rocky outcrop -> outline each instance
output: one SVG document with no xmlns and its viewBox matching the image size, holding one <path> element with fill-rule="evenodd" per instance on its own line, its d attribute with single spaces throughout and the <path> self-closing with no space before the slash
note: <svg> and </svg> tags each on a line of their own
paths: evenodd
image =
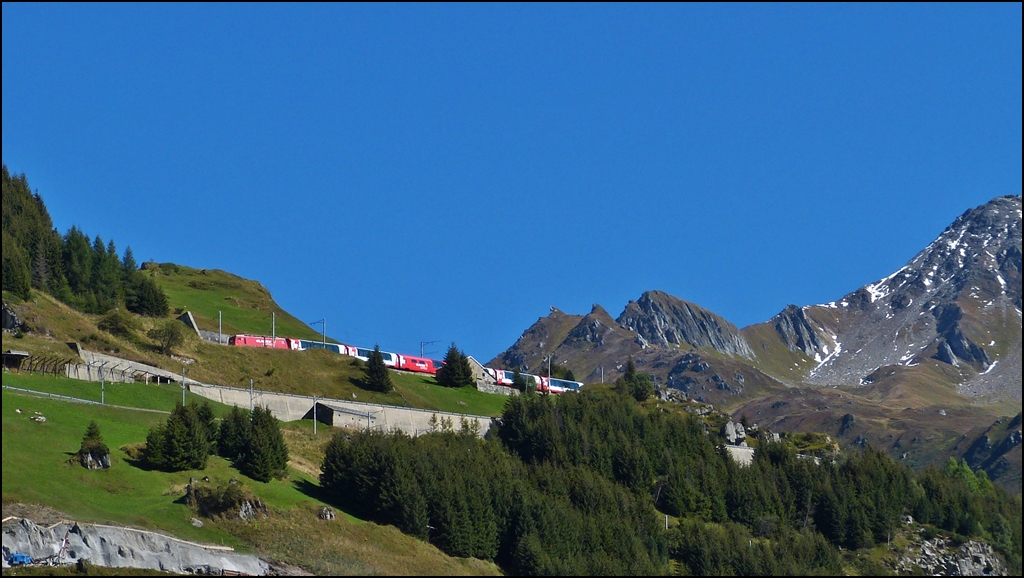
<svg viewBox="0 0 1024 578">
<path fill-rule="evenodd" d="M 961 330 L 960 323 L 963 317 L 963 310 L 954 303 L 938 305 L 933 311 L 937 324 L 936 328 L 940 338 L 935 358 L 951 365 L 957 365 L 957 359 L 967 363 L 980 364 L 983 368 L 987 368 L 991 362 L 986 351 L 966 337 Z"/>
<path fill-rule="evenodd" d="M 746 432 L 745 428 L 741 423 L 737 423 L 729 420 L 722 428 L 722 435 L 730 445 L 746 446 Z"/>
<path fill-rule="evenodd" d="M 636 301 L 631 301 L 616 321 L 621 326 L 636 333 L 647 344 L 661 346 L 676 346 L 689 345 L 696 348 L 708 347 L 724 353 L 749 358 L 754 357 L 751 348 L 733 324 L 713 313 L 693 304 L 659 291 L 647 291 Z"/>
<path fill-rule="evenodd" d="M 809 356 L 813 356 L 816 352 L 821 350 L 825 344 L 819 337 L 804 313 L 803 309 L 791 304 L 771 320 L 775 330 L 784 344 L 791 350 L 795 352 L 799 351 Z"/>
<path fill-rule="evenodd" d="M 90 564 L 115 568 L 138 568 L 185 574 L 206 574 L 217 575 L 228 573 L 247 575 L 267 575 L 269 571 L 267 563 L 254 556 L 235 553 L 231 547 L 196 544 L 154 532 L 121 527 L 63 522 L 46 527 L 42 527 L 27 519 L 13 519 L 3 524 L 3 564 L 6 569 L 8 556 L 15 551 L 37 559 L 60 555 L 62 542 L 67 539 L 67 547 L 62 561 L 70 564 L 82 559 Z"/>
<path fill-rule="evenodd" d="M 94 470 L 106 469 L 111 467 L 110 454 L 109 453 L 98 453 L 88 452 L 77 456 L 81 465 L 87 469 Z"/>
<path fill-rule="evenodd" d="M 967 576 L 1008 576 L 1007 567 L 994 552 L 990 545 L 973 540 L 956 547 L 950 542 L 940 537 L 924 540 L 918 545 L 914 545 L 909 552 L 899 557 L 895 570 L 902 574 L 911 574 L 923 571 L 924 575 Z"/>
</svg>

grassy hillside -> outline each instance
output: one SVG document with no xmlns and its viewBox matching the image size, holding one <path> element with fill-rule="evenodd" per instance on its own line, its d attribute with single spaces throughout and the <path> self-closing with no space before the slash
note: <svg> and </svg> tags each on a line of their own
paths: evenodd
<svg viewBox="0 0 1024 578">
<path fill-rule="evenodd" d="M 319 521 L 315 515 L 320 506 L 316 476 L 307 467 L 292 469 L 287 479 L 263 484 L 247 479 L 221 458 L 211 458 L 208 467 L 200 472 L 165 473 L 145 470 L 132 464 L 119 446 L 144 441 L 148 429 L 165 419 L 160 413 L 56 401 L 4 390 L 2 396 L 3 436 L 3 503 L 40 503 L 57 509 L 80 521 L 113 523 L 160 530 L 187 539 L 227 545 L 300 566 L 320 574 L 497 574 L 493 564 L 448 557 L 429 545 L 404 535 L 393 528 L 362 521 L 344 514 L 331 523 Z M 180 501 L 185 486 L 192 477 L 209 476 L 214 483 L 224 483 L 236 477 L 272 509 L 270 519 L 252 524 L 224 519 L 206 520 L 201 529 L 189 523 L 195 512 Z M 76 450 L 90 420 L 96 420 L 108 445 L 113 449 L 111 469 L 91 472 L 67 461 Z M 302 441 L 312 437 L 300 427 L 291 427 L 285 436 L 300 464 L 318 460 L 317 444 Z M 39 377 L 11 380 L 22 386 L 45 387 L 66 395 L 82 394 L 88 384 Z M 174 388 L 154 389 L 152 405 L 173 404 Z M 38 412 L 48 418 L 43 424 L 29 420 Z M 120 401 L 131 402 L 132 392 L 126 391 Z M 321 432 L 320 437 L 325 442 L 328 436 Z"/>
<path fill-rule="evenodd" d="M 38 358 L 80 362 L 76 354 L 66 344 L 70 341 L 79 342 L 86 348 L 153 365 L 177 373 L 187 366 L 189 378 L 212 384 L 247 387 L 251 378 L 258 389 L 306 395 L 313 395 L 435 410 L 491 416 L 499 416 L 507 399 L 503 396 L 483 393 L 471 388 L 454 390 L 438 386 L 432 377 L 392 372 L 396 390 L 388 395 L 362 389 L 363 364 L 356 359 L 321 350 L 297 351 L 236 347 L 201 341 L 193 332 L 173 353 L 194 361 L 187 365 L 158 351 L 154 342 L 145 333 L 160 320 L 136 317 L 138 328 L 129 335 L 117 336 L 97 328 L 102 317 L 78 312 L 46 294 L 34 293 L 31 300 L 20 302 L 15 299 L 8 301 L 30 330 L 19 337 L 3 334 L 3 348 L 28 351 Z M 165 275 L 187 284 L 188 271 L 195 271 L 195 276 L 204 277 L 198 271 L 179 267 L 179 275 Z M 216 291 L 182 289 L 182 295 L 216 296 Z M 206 276 L 239 279 L 224 273 L 210 273 Z M 235 327 L 240 331 L 254 331 L 252 327 Z M 293 317 L 282 314 L 277 319 L 289 318 L 298 323 Z M 244 281 L 251 288 L 259 284 Z"/>
<path fill-rule="evenodd" d="M 218 312 L 222 313 L 224 334 L 246 333 L 270 335 L 272 330 L 272 313 L 276 314 L 276 335 L 319 340 L 321 335 L 306 324 L 282 309 L 272 298 L 268 290 L 256 281 L 248 280 L 220 270 L 196 269 L 171 263 L 156 264 L 147 262 L 144 270 L 163 288 L 173 311 L 191 311 L 201 329 L 213 331 L 218 330 Z"/>
</svg>

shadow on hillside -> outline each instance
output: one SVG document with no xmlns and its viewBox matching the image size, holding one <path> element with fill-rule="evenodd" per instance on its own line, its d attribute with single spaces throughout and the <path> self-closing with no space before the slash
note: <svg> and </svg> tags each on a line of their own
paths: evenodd
<svg viewBox="0 0 1024 578">
<path fill-rule="evenodd" d="M 300 492 L 309 497 L 318 501 L 329 503 L 333 506 L 338 506 L 329 499 L 329 495 L 322 487 L 315 483 L 305 479 L 298 479 L 293 482 L 293 486 Z"/>
</svg>

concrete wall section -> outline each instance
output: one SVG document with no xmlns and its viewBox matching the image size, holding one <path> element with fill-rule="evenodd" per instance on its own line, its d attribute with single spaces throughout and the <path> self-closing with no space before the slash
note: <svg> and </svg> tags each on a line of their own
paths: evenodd
<svg viewBox="0 0 1024 578">
<path fill-rule="evenodd" d="M 457 432 L 464 422 L 471 423 L 476 419 L 476 432 L 482 437 L 490 428 L 492 421 L 490 417 L 459 414 L 332 399 L 317 398 L 317 419 L 323 423 L 336 427 L 360 429 L 370 428 L 385 431 L 399 430 L 411 436 L 429 432 L 434 429 L 432 422 L 436 422 L 439 428 L 443 421 L 448 421 Z M 274 415 L 282 421 L 292 421 L 312 417 L 314 399 L 310 397 L 254 390 L 252 396 L 253 403 L 269 407 Z M 189 389 L 195 394 L 228 405 L 248 408 L 250 403 L 250 392 L 246 389 L 201 384 L 190 382 Z"/>
<path fill-rule="evenodd" d="M 732 458 L 741 466 L 748 466 L 752 464 L 755 450 L 754 448 L 741 446 L 727 445 L 725 447 Z"/>
</svg>

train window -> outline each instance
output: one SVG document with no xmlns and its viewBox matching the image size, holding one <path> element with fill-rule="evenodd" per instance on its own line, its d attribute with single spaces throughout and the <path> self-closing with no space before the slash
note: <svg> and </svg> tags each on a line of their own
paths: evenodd
<svg viewBox="0 0 1024 578">
<path fill-rule="evenodd" d="M 505 370 L 507 371 L 504 371 L 504 378 L 508 380 L 513 380 L 514 378 L 514 372 Z"/>
<path fill-rule="evenodd" d="M 371 351 L 366 349 L 358 348 L 357 349 L 357 356 L 360 357 L 369 357 Z"/>
</svg>

